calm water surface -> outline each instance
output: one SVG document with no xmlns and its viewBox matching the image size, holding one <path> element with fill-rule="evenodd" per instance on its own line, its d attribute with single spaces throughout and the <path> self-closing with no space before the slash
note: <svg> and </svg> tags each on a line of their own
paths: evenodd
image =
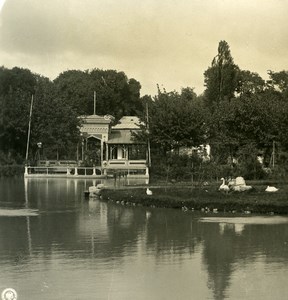
<svg viewBox="0 0 288 300">
<path fill-rule="evenodd" d="M 265 217 L 239 215 L 232 219 L 229 215 L 192 213 L 175 210 L 138 207 L 128 207 L 113 203 L 108 203 L 97 200 L 84 201 L 83 192 L 93 181 L 66 179 L 0 179 L 0 293 L 7 287 L 15 288 L 20 299 L 158 299 L 288 299 L 288 218 L 275 216 Z"/>
</svg>

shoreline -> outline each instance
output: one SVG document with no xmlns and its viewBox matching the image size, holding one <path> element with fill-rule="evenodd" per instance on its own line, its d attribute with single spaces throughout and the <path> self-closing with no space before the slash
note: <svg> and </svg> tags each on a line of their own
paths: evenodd
<svg viewBox="0 0 288 300">
<path fill-rule="evenodd" d="M 273 193 L 265 192 L 266 186 L 262 185 L 256 186 L 252 190 L 243 192 L 229 192 L 228 194 L 220 192 L 215 186 L 209 187 L 173 186 L 154 186 L 150 185 L 149 187 L 153 194 L 148 196 L 146 193 L 146 187 L 136 187 L 106 188 L 102 190 L 101 197 L 102 201 L 109 201 L 129 206 L 138 206 L 181 209 L 185 211 L 226 212 L 233 213 L 243 213 L 248 214 L 252 213 L 259 214 L 288 214 L 288 187 L 283 185 L 277 192 Z"/>
</svg>

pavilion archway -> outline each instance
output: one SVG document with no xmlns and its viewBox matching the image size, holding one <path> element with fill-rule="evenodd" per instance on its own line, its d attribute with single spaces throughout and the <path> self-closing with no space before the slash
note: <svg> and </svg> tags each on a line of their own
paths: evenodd
<svg viewBox="0 0 288 300">
<path fill-rule="evenodd" d="M 87 166 L 101 166 L 101 141 L 99 138 L 92 136 L 91 136 L 86 139 L 86 143 L 84 153 L 84 161 L 83 163 Z"/>
</svg>

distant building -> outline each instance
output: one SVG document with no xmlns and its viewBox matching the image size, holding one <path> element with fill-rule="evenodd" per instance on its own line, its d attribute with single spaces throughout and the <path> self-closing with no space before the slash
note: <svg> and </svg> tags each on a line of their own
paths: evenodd
<svg viewBox="0 0 288 300">
<path fill-rule="evenodd" d="M 211 157 L 211 148 L 209 144 L 204 144 L 197 147 L 182 147 L 179 149 L 179 153 L 189 155 L 196 154 L 204 161 L 210 161 Z"/>
</svg>

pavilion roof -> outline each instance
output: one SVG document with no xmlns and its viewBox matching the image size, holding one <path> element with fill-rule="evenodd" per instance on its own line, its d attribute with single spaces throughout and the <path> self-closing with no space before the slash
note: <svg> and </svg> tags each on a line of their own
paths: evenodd
<svg viewBox="0 0 288 300">
<path fill-rule="evenodd" d="M 137 130 L 117 130 L 113 129 L 110 134 L 109 137 L 108 144 L 141 144 L 143 143 L 136 142 L 133 135 L 134 132 L 137 132 Z"/>
<path fill-rule="evenodd" d="M 140 128 L 140 126 L 141 122 L 139 118 L 135 116 L 123 116 L 116 125 L 112 127 L 112 130 L 117 129 L 136 129 L 136 130 Z"/>
<path fill-rule="evenodd" d="M 112 120 L 115 117 L 113 117 L 109 115 L 98 115 L 94 114 L 96 115 L 80 116 L 84 123 L 95 124 L 110 124 Z"/>
</svg>

